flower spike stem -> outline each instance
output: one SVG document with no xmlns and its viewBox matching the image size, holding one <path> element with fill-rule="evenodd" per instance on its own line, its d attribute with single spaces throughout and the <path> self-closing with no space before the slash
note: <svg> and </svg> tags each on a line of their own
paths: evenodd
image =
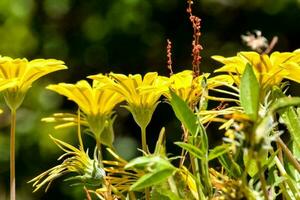
<svg viewBox="0 0 300 200">
<path fill-rule="evenodd" d="M 16 110 L 11 110 L 11 121 L 10 138 L 10 200 L 15 200 L 16 198 L 15 174 L 15 137 L 16 119 Z"/>
</svg>

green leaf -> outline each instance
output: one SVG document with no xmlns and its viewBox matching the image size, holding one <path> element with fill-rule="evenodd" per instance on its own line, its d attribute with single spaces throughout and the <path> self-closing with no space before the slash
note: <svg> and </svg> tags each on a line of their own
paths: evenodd
<svg viewBox="0 0 300 200">
<path fill-rule="evenodd" d="M 173 174 L 175 170 L 175 168 L 166 168 L 164 169 L 156 170 L 150 173 L 146 174 L 137 180 L 130 188 L 130 190 L 135 191 L 136 191 L 149 187 L 159 184 L 167 180 L 167 178 Z"/>
<path fill-rule="evenodd" d="M 114 139 L 114 135 L 113 124 L 116 118 L 116 114 L 114 117 L 113 115 L 113 118 L 106 121 L 105 128 L 104 127 L 102 134 L 101 132 L 100 139 L 101 143 L 110 147 L 114 146 L 113 145 Z"/>
<path fill-rule="evenodd" d="M 189 132 L 193 135 L 196 135 L 197 131 L 197 117 L 189 107 L 187 103 L 183 100 L 174 92 L 170 89 L 171 98 L 170 103 L 175 114 L 177 118 L 181 121 L 185 128 L 187 128 Z"/>
<path fill-rule="evenodd" d="M 247 63 L 246 67 L 241 79 L 240 88 L 240 97 L 241 105 L 244 109 L 245 113 L 254 121 L 257 119 L 259 106 L 259 98 L 260 88 L 258 80 L 257 80 L 251 65 Z"/>
<path fill-rule="evenodd" d="M 259 161 L 265 162 L 263 163 L 263 167 L 266 163 L 267 165 L 268 158 L 268 153 L 267 151 L 263 151 L 258 155 L 254 157 L 253 153 L 250 152 L 252 151 L 247 151 L 245 150 L 243 155 L 243 159 L 246 170 L 248 174 L 252 177 L 254 177 L 259 171 L 257 164 L 258 160 Z"/>
<path fill-rule="evenodd" d="M 300 159 L 299 153 L 300 151 L 300 122 L 299 113 L 297 113 L 297 110 L 292 106 L 299 105 L 300 103 L 300 98 L 290 97 L 285 97 L 285 95 L 281 90 L 280 88 L 276 87 L 274 87 L 272 92 L 275 97 L 275 98 L 279 98 L 272 106 L 272 107 L 275 111 L 276 109 L 279 111 L 277 111 L 281 118 L 283 122 L 286 126 L 292 138 L 293 142 L 293 152 L 295 156 L 299 159 Z"/>
<path fill-rule="evenodd" d="M 230 148 L 230 144 L 221 144 L 223 145 L 216 146 L 214 149 L 210 150 L 208 157 L 208 159 L 209 161 L 214 159 L 217 158 L 225 153 L 226 153 L 230 150 L 229 146 Z"/>
<path fill-rule="evenodd" d="M 205 152 L 203 152 L 197 147 L 191 144 L 186 143 L 182 142 L 175 142 L 175 144 L 179 146 L 183 149 L 187 151 L 195 157 L 199 159 L 204 159 L 205 157 Z"/>
<path fill-rule="evenodd" d="M 277 101 L 273 103 L 269 111 L 270 112 L 274 113 L 276 111 L 280 109 L 286 108 L 287 107 L 300 105 L 300 97 L 282 97 L 282 98 L 275 100 Z"/>
<path fill-rule="evenodd" d="M 151 198 L 149 199 L 154 200 L 181 200 L 181 198 L 180 198 L 171 191 L 170 188 L 165 188 L 161 185 L 160 185 L 156 186 L 156 187 L 152 189 L 151 194 Z"/>
<path fill-rule="evenodd" d="M 230 156 L 230 155 L 225 154 L 218 156 L 218 160 L 219 160 L 221 164 L 232 177 L 236 178 L 240 178 L 242 174 L 242 171 L 240 167 Z"/>
<path fill-rule="evenodd" d="M 125 169 L 133 168 L 140 169 L 145 169 L 150 162 L 151 162 L 151 158 L 150 157 L 142 156 L 143 157 L 138 157 L 132 160 L 128 163 L 126 164 Z"/>
<path fill-rule="evenodd" d="M 166 140 L 165 129 L 164 126 L 161 130 L 157 141 L 156 144 L 154 152 L 154 155 L 159 156 L 165 156 L 166 158 L 166 146 L 165 148 L 166 144 L 165 146 Z"/>
</svg>

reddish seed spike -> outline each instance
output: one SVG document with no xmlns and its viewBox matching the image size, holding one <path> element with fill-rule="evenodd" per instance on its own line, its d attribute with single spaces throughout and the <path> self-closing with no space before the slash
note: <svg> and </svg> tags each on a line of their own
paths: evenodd
<svg viewBox="0 0 300 200">
<path fill-rule="evenodd" d="M 200 74 L 200 68 L 199 68 L 201 61 L 202 57 L 200 55 L 201 50 L 203 50 L 203 48 L 200 44 L 200 41 L 199 41 L 201 34 L 200 30 L 201 26 L 201 19 L 198 17 L 192 14 L 192 9 L 191 4 L 192 6 L 193 2 L 192 0 L 188 0 L 188 5 L 187 12 L 190 16 L 189 18 L 192 24 L 193 29 L 194 29 L 192 45 L 192 54 L 191 54 L 193 58 L 192 64 L 193 66 L 194 77 L 198 77 Z"/>
<path fill-rule="evenodd" d="M 170 72 L 170 76 L 173 75 L 172 64 L 172 44 L 170 40 L 168 38 L 167 40 L 167 68 L 168 68 Z"/>
</svg>

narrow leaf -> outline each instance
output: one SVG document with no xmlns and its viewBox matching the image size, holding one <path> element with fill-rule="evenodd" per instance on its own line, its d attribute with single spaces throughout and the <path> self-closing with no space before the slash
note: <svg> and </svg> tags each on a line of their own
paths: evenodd
<svg viewBox="0 0 300 200">
<path fill-rule="evenodd" d="M 272 104 L 272 105 L 269 112 L 274 112 L 280 109 L 292 106 L 295 106 L 300 105 L 300 97 L 283 97 L 281 98 L 276 100 L 276 102 Z"/>
<path fill-rule="evenodd" d="M 240 178 L 242 174 L 242 171 L 240 167 L 231 157 L 226 154 L 224 154 L 220 156 L 219 155 L 218 160 L 219 160 L 221 164 L 232 177 L 236 178 Z"/>
<path fill-rule="evenodd" d="M 168 177 L 172 175 L 175 170 L 175 168 L 165 168 L 167 169 L 157 170 L 156 170 L 150 173 L 146 174 L 137 180 L 130 188 L 130 190 L 135 191 L 139 190 L 156 185 L 162 183 L 162 182 L 167 180 Z"/>
<path fill-rule="evenodd" d="M 163 200 L 181 200 L 181 198 L 180 198 L 175 194 L 168 188 L 165 188 L 161 186 L 163 185 L 158 185 L 158 186 L 152 189 L 151 194 L 151 200 L 158 200 L 156 199 Z"/>
<path fill-rule="evenodd" d="M 183 100 L 174 92 L 170 89 L 171 98 L 170 103 L 175 114 L 177 118 L 181 121 L 185 128 L 187 128 L 189 132 L 193 135 L 196 135 L 197 131 L 197 118 L 196 116 L 189 107 L 187 103 Z"/>
<path fill-rule="evenodd" d="M 208 159 L 209 161 L 214 159 L 217 158 L 225 153 L 226 153 L 230 150 L 229 146 L 230 148 L 230 144 L 221 144 L 223 145 L 216 146 L 214 149 L 210 150 L 208 157 Z"/>
<path fill-rule="evenodd" d="M 245 112 L 250 118 L 251 119 L 255 121 L 257 119 L 259 106 L 259 95 L 260 89 L 258 80 L 257 80 L 253 70 L 252 66 L 248 63 L 242 76 L 240 86 L 240 97 L 241 105 L 244 109 Z"/>
<path fill-rule="evenodd" d="M 175 144 L 179 146 L 183 149 L 187 151 L 195 157 L 199 159 L 204 159 L 205 157 L 205 153 L 203 152 L 197 147 L 191 144 L 186 143 L 182 142 L 175 142 Z"/>
<path fill-rule="evenodd" d="M 295 156 L 300 159 L 299 153 L 300 151 L 300 122 L 299 113 L 297 113 L 297 110 L 292 106 L 299 105 L 300 101 L 300 98 L 290 97 L 286 97 L 284 93 L 282 92 L 280 88 L 276 87 L 274 87 L 272 92 L 275 97 L 275 98 L 279 98 L 271 107 L 275 110 L 278 109 L 277 113 L 280 115 L 281 119 L 286 126 L 292 138 L 293 142 L 293 149 L 292 149 Z"/>
</svg>

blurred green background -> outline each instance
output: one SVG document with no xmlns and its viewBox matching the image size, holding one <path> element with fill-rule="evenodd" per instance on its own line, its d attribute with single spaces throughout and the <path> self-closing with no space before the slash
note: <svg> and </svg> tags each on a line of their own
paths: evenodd
<svg viewBox="0 0 300 200">
<path fill-rule="evenodd" d="M 62 152 L 50 141 L 49 134 L 76 145 L 75 129 L 54 130 L 52 124 L 45 124 L 39 120 L 58 111 L 76 111 L 76 106 L 72 103 L 50 91 L 43 89 L 47 84 L 59 82 L 74 82 L 84 78 L 88 75 L 113 71 L 120 73 L 144 73 L 148 71 L 157 71 L 163 75 L 167 75 L 165 46 L 167 37 L 173 41 L 173 70 L 178 72 L 184 69 L 191 69 L 191 52 L 192 30 L 186 11 L 186 0 L 28 0 L 0 0 L 0 54 L 13 57 L 42 58 L 54 58 L 64 60 L 69 70 L 54 73 L 35 84 L 27 95 L 23 107 L 19 110 L 17 118 L 17 195 L 19 200 L 44 199 L 84 199 L 80 187 L 69 187 L 67 183 L 60 179 L 54 182 L 46 195 L 42 190 L 32 194 L 32 187 L 26 182 L 35 176 L 58 163 L 57 159 Z M 270 40 L 275 35 L 279 36 L 279 42 L 274 49 L 282 51 L 292 51 L 300 46 L 300 0 L 195 0 L 194 13 L 202 18 L 202 30 L 201 42 L 203 46 L 201 70 L 205 72 L 211 72 L 219 65 L 211 60 L 210 56 L 217 54 L 230 56 L 241 50 L 249 50 L 241 42 L 240 35 L 256 29 L 261 30 L 264 36 Z M 115 123 L 116 137 L 115 146 L 122 155 L 128 159 L 138 154 L 139 131 L 132 118 L 126 110 L 118 107 L 117 112 L 119 116 Z M 160 104 L 148 129 L 149 144 L 153 146 L 161 127 L 166 126 L 168 138 L 168 147 L 171 152 L 177 152 L 172 142 L 180 139 L 180 126 L 173 116 L 172 112 L 167 104 Z M 0 200 L 8 200 L 9 170 L 9 112 L 3 103 L 0 106 L 5 112 L 0 117 Z M 292 94 L 299 94 L 299 87 L 292 85 L 290 90 Z M 84 140 L 91 149 L 94 142 L 86 135 Z M 210 131 L 210 139 L 221 138 L 220 134 Z"/>
</svg>

